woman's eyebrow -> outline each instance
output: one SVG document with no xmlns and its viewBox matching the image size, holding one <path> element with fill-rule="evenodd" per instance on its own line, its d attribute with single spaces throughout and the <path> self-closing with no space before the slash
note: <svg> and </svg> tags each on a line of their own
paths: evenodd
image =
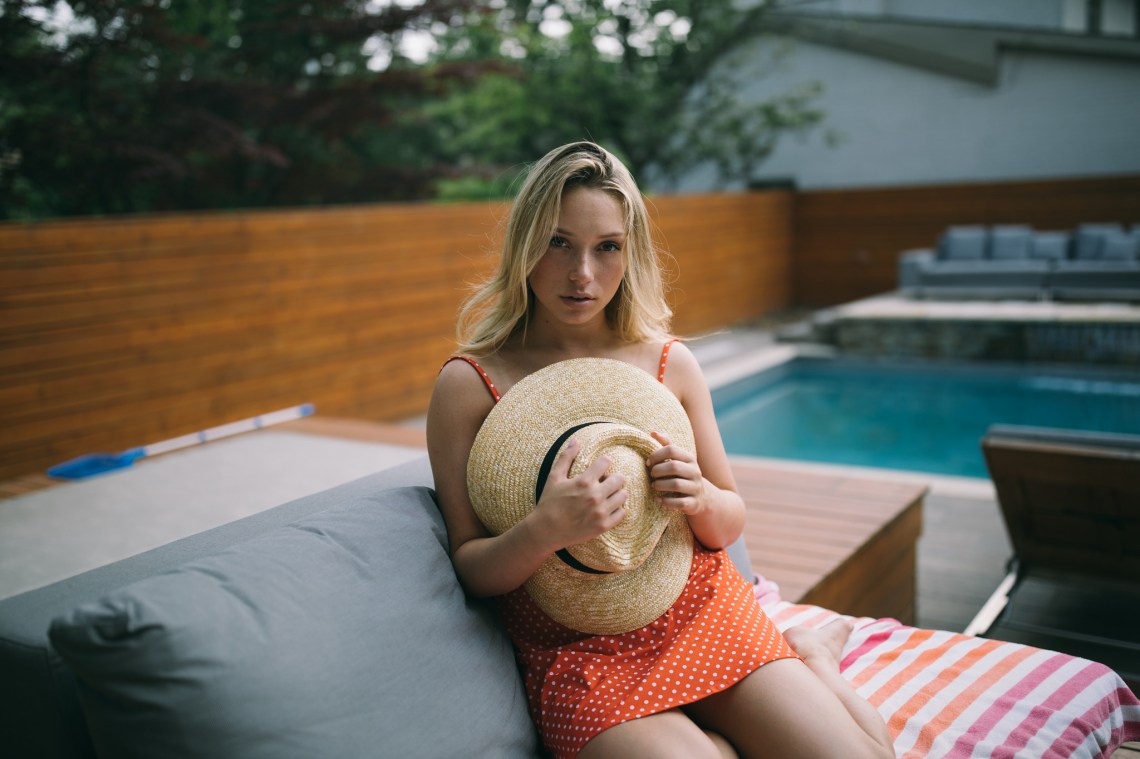
<svg viewBox="0 0 1140 759">
<path fill-rule="evenodd" d="M 625 230 L 606 233 L 598 236 L 603 239 L 616 238 L 624 238 L 626 234 Z M 553 232 L 560 236 L 569 237 L 573 237 L 575 236 L 573 232 L 560 227 L 556 227 Z"/>
</svg>

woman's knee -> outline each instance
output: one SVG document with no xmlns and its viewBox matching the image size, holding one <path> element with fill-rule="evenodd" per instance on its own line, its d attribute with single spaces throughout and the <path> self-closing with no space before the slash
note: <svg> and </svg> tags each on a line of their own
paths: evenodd
<svg viewBox="0 0 1140 759">
<path fill-rule="evenodd" d="M 729 745 L 722 738 L 720 744 L 682 712 L 673 710 L 625 722 L 607 729 L 589 741 L 578 755 L 579 759 L 636 759 L 640 757 L 656 759 L 721 759 L 735 754 L 726 754 L 723 749 Z"/>
<path fill-rule="evenodd" d="M 697 725 L 724 735 L 742 757 L 775 756 L 796 756 L 811 757 L 835 755 L 837 745 L 848 756 L 878 756 L 880 748 L 845 708 L 838 697 L 802 661 L 791 659 L 768 663 L 731 688 L 685 708 Z"/>
</svg>

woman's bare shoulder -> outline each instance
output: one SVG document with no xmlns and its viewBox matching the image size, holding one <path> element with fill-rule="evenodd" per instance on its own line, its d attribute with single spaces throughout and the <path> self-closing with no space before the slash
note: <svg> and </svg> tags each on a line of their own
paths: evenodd
<svg viewBox="0 0 1140 759">
<path fill-rule="evenodd" d="M 700 365 L 692 351 L 682 339 L 674 339 L 671 343 L 669 347 L 667 366 L 667 371 L 675 368 L 686 373 L 695 372 L 699 374 L 702 373 Z"/>
<path fill-rule="evenodd" d="M 461 357 L 453 357 L 443 365 L 436 379 L 432 400 L 432 406 L 443 406 L 453 413 L 459 409 L 468 408 L 475 410 L 485 407 L 484 416 L 494 402 L 489 386 L 491 382 L 481 364 L 473 364 Z"/>
<path fill-rule="evenodd" d="M 690 348 L 682 340 L 676 340 L 670 345 L 665 372 L 665 383 L 683 398 L 687 394 L 696 392 L 703 393 L 707 392 L 707 383 L 701 366 Z"/>
</svg>

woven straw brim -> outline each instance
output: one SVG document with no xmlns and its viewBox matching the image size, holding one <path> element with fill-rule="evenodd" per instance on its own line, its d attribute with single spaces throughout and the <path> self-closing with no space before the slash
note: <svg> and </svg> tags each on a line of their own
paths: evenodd
<svg viewBox="0 0 1140 759">
<path fill-rule="evenodd" d="M 679 446 L 695 452 L 691 423 L 675 396 L 646 372 L 623 362 L 606 359 L 576 359 L 556 363 L 526 377 L 511 388 L 486 418 L 471 450 L 467 472 L 469 492 L 475 512 L 490 532 L 500 535 L 523 519 L 536 505 L 536 483 L 546 475 L 540 471 L 567 430 L 589 424 L 573 434 L 582 444 L 570 476 L 583 471 L 596 456 L 606 455 L 626 478 L 627 516 L 618 527 L 593 540 L 566 548 L 573 559 L 609 574 L 593 574 L 576 569 L 557 556 L 548 560 L 526 583 L 527 591 L 552 619 L 572 629 L 595 634 L 617 634 L 645 626 L 669 609 L 683 590 L 691 565 L 693 539 L 685 516 L 656 504 L 644 461 L 657 444 L 647 433 L 660 430 Z"/>
</svg>

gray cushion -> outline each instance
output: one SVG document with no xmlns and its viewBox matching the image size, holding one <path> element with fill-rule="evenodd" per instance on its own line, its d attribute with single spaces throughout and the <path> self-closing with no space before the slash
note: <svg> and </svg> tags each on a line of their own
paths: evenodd
<svg viewBox="0 0 1140 759">
<path fill-rule="evenodd" d="M 1034 233 L 1029 256 L 1034 259 L 1051 260 L 1063 260 L 1068 258 L 1071 239 L 1070 233 L 1055 231 Z"/>
<path fill-rule="evenodd" d="M 905 251 L 899 256 L 898 265 L 899 289 L 910 290 L 915 290 L 921 287 L 924 267 L 928 267 L 934 260 L 934 251 L 929 249 L 915 249 Z"/>
<path fill-rule="evenodd" d="M 1050 277 L 1050 293 L 1058 300 L 1106 301 L 1140 301 L 1140 261 L 1094 259 L 1096 260 L 1071 260 L 1058 262 Z"/>
<path fill-rule="evenodd" d="M 1086 223 L 1078 226 L 1075 237 L 1074 252 L 1074 257 L 1081 260 L 1090 260 L 1102 258 L 1105 239 L 1112 233 L 1123 232 L 1123 227 L 1115 223 Z"/>
<path fill-rule="evenodd" d="M 940 239 L 938 247 L 938 258 L 944 260 L 978 260 L 985 257 L 987 241 L 987 232 L 983 226 L 976 226 L 965 225 L 948 227 Z"/>
<path fill-rule="evenodd" d="M 1024 259 L 1029 257 L 1033 233 L 1032 228 L 1026 225 L 996 225 L 990 230 L 989 249 L 989 257 L 995 259 Z"/>
<path fill-rule="evenodd" d="M 1121 232 L 1111 232 L 1104 237 L 1101 258 L 1108 260 L 1133 261 L 1140 259 L 1140 232 L 1125 233 Z"/>
<path fill-rule="evenodd" d="M 90 732 L 99 755 L 119 757 L 167 756 L 196 757 L 534 756 L 537 746 L 511 649 L 489 607 L 466 600 L 447 557 L 445 529 L 428 488 L 407 487 L 358 498 L 348 505 L 308 517 L 168 572 L 144 579 L 56 619 L 50 630 L 51 642 L 76 676 Z"/>
</svg>

